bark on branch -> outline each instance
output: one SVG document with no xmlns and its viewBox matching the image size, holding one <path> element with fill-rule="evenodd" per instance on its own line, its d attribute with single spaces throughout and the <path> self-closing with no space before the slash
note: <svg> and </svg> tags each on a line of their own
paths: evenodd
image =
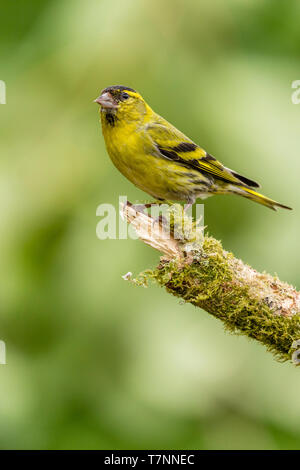
<svg viewBox="0 0 300 470">
<path fill-rule="evenodd" d="M 138 211 L 129 203 L 122 206 L 121 210 L 126 219 L 134 228 L 139 238 L 145 243 L 160 251 L 163 255 L 158 266 L 153 270 L 145 271 L 142 276 L 154 279 L 170 293 L 205 310 L 209 313 L 223 321 L 226 328 L 234 333 L 243 334 L 262 343 L 280 360 L 290 360 L 296 365 L 300 364 L 300 294 L 293 287 L 266 273 L 260 273 L 223 249 L 220 242 L 211 237 L 203 237 L 201 241 L 197 237 L 192 240 L 179 240 L 174 237 L 176 222 L 175 217 L 171 234 L 147 214 Z M 179 217 L 184 217 L 185 222 L 191 224 L 192 220 L 181 213 Z"/>
</svg>

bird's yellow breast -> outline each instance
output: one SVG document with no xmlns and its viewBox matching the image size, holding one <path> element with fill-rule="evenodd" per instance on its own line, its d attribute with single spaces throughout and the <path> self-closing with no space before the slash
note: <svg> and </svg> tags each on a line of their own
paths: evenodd
<svg viewBox="0 0 300 470">
<path fill-rule="evenodd" d="M 109 124 L 106 119 L 105 113 L 101 113 L 102 128 L 107 150 L 112 161 L 120 172 L 134 183 L 136 184 L 138 175 L 142 161 L 141 155 L 143 154 L 143 141 L 141 132 L 135 122 L 125 123 L 117 118 L 116 117 L 113 125 Z"/>
<path fill-rule="evenodd" d="M 172 162 L 167 162 L 155 155 L 153 148 L 146 131 L 147 119 L 142 122 L 131 122 L 120 120 L 116 117 L 114 123 L 108 123 L 105 113 L 101 112 L 102 129 L 108 153 L 112 161 L 118 170 L 128 179 L 139 188 L 156 198 L 167 199 L 181 199 L 180 194 L 182 193 L 184 200 L 187 189 L 187 181 L 183 177 L 179 185 L 178 173 L 180 170 L 177 164 Z"/>
</svg>

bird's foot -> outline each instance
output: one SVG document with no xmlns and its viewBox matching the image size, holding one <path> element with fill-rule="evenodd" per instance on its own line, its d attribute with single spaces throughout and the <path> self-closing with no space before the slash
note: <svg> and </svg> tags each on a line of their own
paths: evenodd
<svg viewBox="0 0 300 470">
<path fill-rule="evenodd" d="M 138 212 L 140 212 L 144 213 L 144 211 L 152 206 L 152 204 L 148 203 L 150 204 L 133 204 L 131 207 Z"/>
<path fill-rule="evenodd" d="M 156 200 L 158 201 L 146 203 L 148 202 L 146 202 L 141 204 L 133 204 L 128 201 L 127 200 L 127 204 L 131 206 L 132 208 L 138 212 L 144 212 L 145 210 L 155 206 L 158 206 L 164 204 L 168 204 L 168 202 L 164 201 Z"/>
<path fill-rule="evenodd" d="M 136 212 L 145 213 L 145 210 L 153 207 L 162 205 L 165 204 L 170 205 L 172 204 L 168 201 L 158 201 L 151 203 L 137 204 L 133 204 L 128 201 L 127 200 L 127 205 L 133 208 Z M 153 220 L 152 223 L 152 227 L 153 227 L 157 224 L 161 225 L 162 226 L 167 224 L 168 222 L 167 218 L 161 214 L 159 216 L 155 217 L 152 216 Z M 151 217 L 150 213 L 148 215 Z"/>
<path fill-rule="evenodd" d="M 153 227 L 157 224 L 162 226 L 167 224 L 168 222 L 168 220 L 163 215 L 159 215 L 159 216 L 153 219 L 152 223 L 152 227 Z"/>
</svg>

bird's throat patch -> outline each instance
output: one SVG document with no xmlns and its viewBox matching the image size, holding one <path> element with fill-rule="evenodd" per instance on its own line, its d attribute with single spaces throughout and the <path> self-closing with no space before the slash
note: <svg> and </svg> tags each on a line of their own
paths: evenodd
<svg viewBox="0 0 300 470">
<path fill-rule="evenodd" d="M 105 117 L 106 121 L 109 125 L 113 127 L 115 125 L 116 119 L 117 119 L 115 114 L 111 112 L 106 111 L 105 113 Z"/>
</svg>

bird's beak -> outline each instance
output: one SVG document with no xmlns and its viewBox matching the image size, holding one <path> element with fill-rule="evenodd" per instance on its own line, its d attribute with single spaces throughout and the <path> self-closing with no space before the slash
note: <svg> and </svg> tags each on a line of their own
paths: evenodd
<svg viewBox="0 0 300 470">
<path fill-rule="evenodd" d="M 106 93 L 103 93 L 97 98 L 93 101 L 99 104 L 104 108 L 113 109 L 117 108 L 117 104 L 110 93 L 108 92 L 104 92 Z"/>
</svg>

